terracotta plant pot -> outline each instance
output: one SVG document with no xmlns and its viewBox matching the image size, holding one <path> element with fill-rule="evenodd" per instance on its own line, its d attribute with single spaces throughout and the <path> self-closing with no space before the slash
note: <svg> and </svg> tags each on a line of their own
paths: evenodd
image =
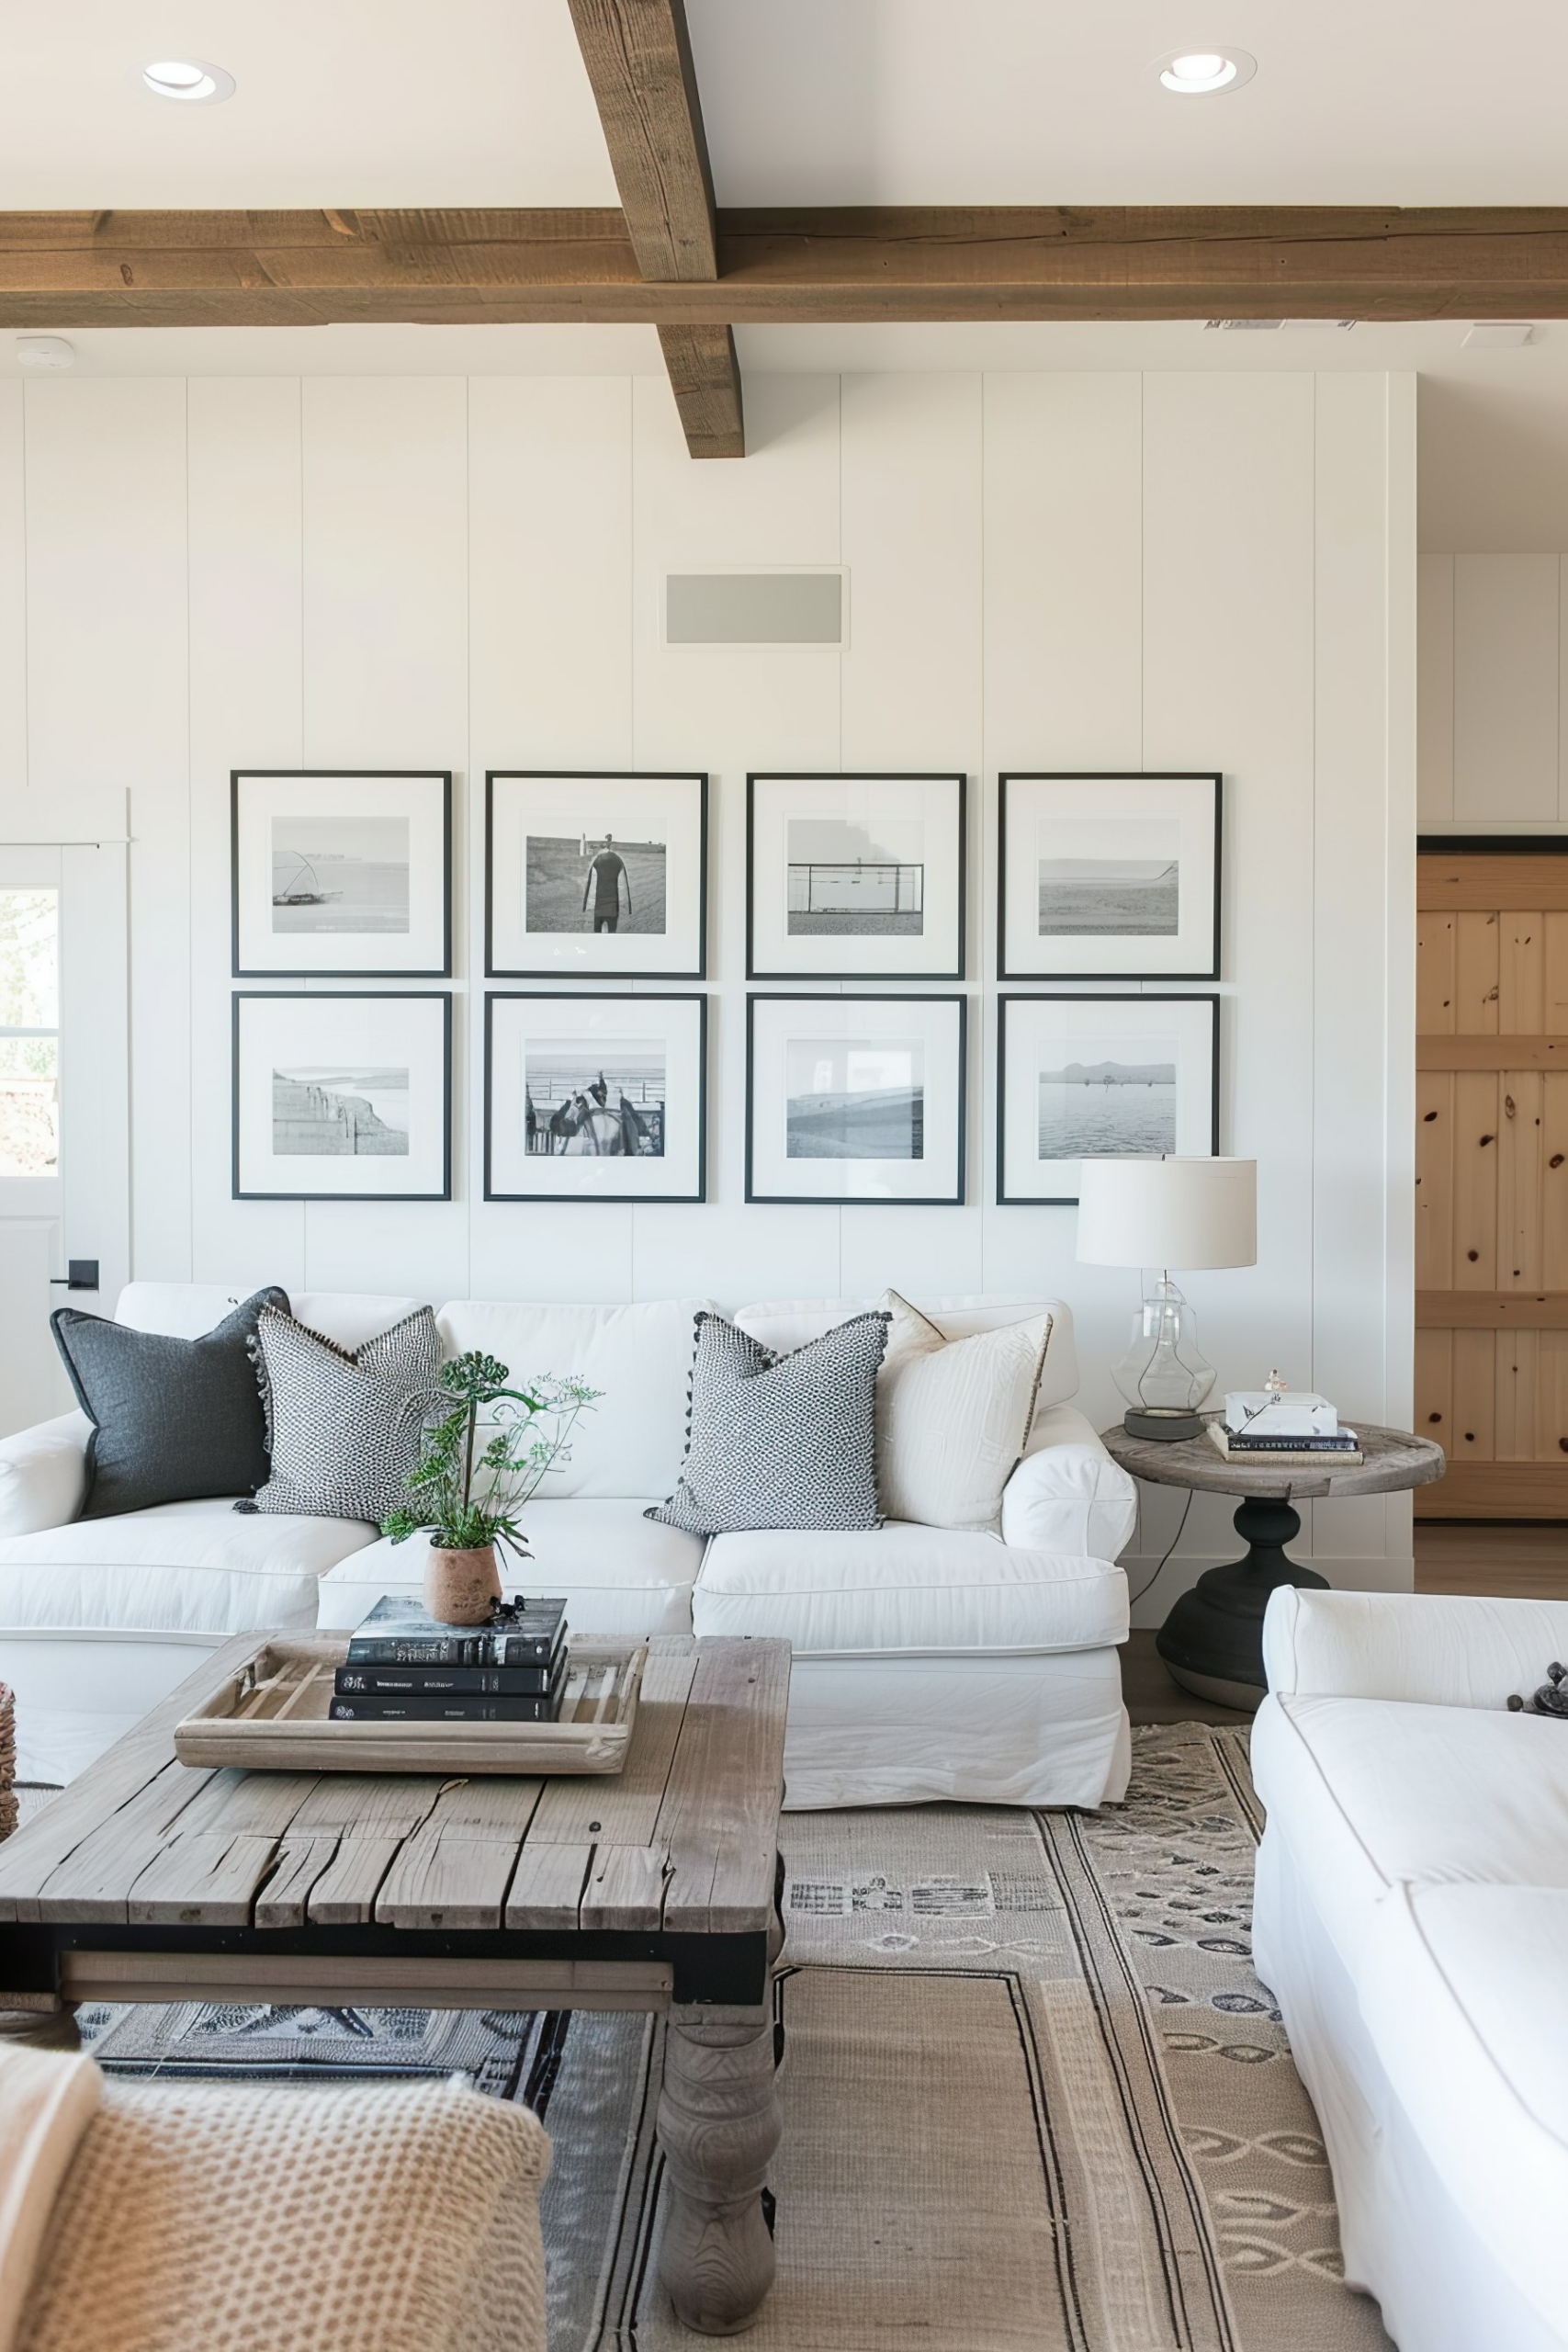
<svg viewBox="0 0 1568 2352">
<path fill-rule="evenodd" d="M 489 1620 L 491 1603 L 501 1598 L 502 1589 L 493 1547 L 489 1544 L 469 1549 L 447 1549 L 431 1542 L 424 1576 L 424 1600 L 429 1614 L 438 1622 L 457 1625 L 478 1625 Z"/>
</svg>

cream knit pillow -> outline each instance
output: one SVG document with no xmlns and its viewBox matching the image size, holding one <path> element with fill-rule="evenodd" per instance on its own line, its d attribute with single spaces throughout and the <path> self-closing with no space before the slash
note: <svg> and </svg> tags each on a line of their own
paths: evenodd
<svg viewBox="0 0 1568 2352">
<path fill-rule="evenodd" d="M 1050 1313 L 953 1341 L 896 1292 L 888 1290 L 878 1305 L 891 1318 L 886 1352 L 876 1384 L 877 1483 L 881 1509 L 887 1518 L 956 1530 L 995 1532 L 999 1528 L 1002 1490 L 1025 1449 L 1052 1329 Z"/>
</svg>

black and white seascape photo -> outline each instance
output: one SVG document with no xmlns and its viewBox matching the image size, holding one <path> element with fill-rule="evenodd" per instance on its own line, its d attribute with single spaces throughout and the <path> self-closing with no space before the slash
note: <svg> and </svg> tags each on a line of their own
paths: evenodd
<svg viewBox="0 0 1568 2352">
<path fill-rule="evenodd" d="M 961 775 L 860 774 L 791 775 L 754 773 L 748 777 L 748 970 L 756 978 L 961 978 L 964 975 L 965 778 Z"/>
<path fill-rule="evenodd" d="M 706 818 L 706 777 L 700 774 L 661 775 L 491 771 L 486 785 L 486 970 L 491 977 L 701 978 L 705 967 Z"/>
<path fill-rule="evenodd" d="M 276 974 L 379 977 L 446 976 L 450 970 L 450 776 L 446 773 L 236 772 L 231 778 L 233 966 L 236 976 Z"/>
<path fill-rule="evenodd" d="M 663 1158 L 667 1091 L 666 1058 L 661 1045 L 613 1039 L 565 1043 L 559 1047 L 528 1046 L 525 1076 L 525 1148 L 529 1155 L 545 1157 L 623 1156 L 659 1159 Z"/>
<path fill-rule="evenodd" d="M 1071 1203 L 1078 1197 L 1078 1163 L 1085 1157 L 1210 1156 L 1218 1150 L 1218 1000 L 1215 996 L 1003 995 L 998 998 L 998 1202 Z"/>
<path fill-rule="evenodd" d="M 998 968 L 1002 978 L 1215 978 L 1219 973 L 1221 920 L 1220 878 L 1222 779 L 1216 775 L 1040 775 L 1014 774 L 999 778 Z"/>
<path fill-rule="evenodd" d="M 580 993 L 491 993 L 485 1000 L 485 1197 L 494 1200 L 694 1201 L 705 1196 L 706 999 L 701 995 Z"/>
<path fill-rule="evenodd" d="M 885 1041 L 791 1038 L 787 1049 L 786 1156 L 792 1159 L 921 1159 L 924 1148 L 924 1047 L 918 1038 Z"/>
<path fill-rule="evenodd" d="M 747 1198 L 753 1201 L 954 1204 L 964 1198 L 965 1004 L 958 996 L 756 994 L 748 998 Z"/>
<path fill-rule="evenodd" d="M 323 990 L 238 992 L 233 999 L 233 1187 L 236 1199 L 416 1200 L 450 1198 L 451 998 L 447 992 L 363 994 Z"/>
</svg>

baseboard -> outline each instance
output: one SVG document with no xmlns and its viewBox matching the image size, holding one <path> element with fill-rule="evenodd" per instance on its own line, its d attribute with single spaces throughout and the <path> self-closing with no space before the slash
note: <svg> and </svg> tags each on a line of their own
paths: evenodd
<svg viewBox="0 0 1568 2352">
<path fill-rule="evenodd" d="M 1413 1500 L 1416 1521 L 1450 1519 L 1568 1520 L 1568 1459 L 1560 1463 L 1529 1461 L 1450 1462 L 1443 1479 L 1416 1491 Z"/>
</svg>

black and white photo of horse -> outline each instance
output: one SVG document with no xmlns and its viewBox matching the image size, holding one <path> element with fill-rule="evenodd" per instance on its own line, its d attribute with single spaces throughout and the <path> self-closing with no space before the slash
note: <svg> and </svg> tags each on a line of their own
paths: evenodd
<svg viewBox="0 0 1568 2352">
<path fill-rule="evenodd" d="M 530 1045 L 526 1054 L 524 1116 L 525 1153 L 530 1157 L 603 1157 L 660 1159 L 665 1155 L 666 1063 L 663 1048 L 638 1043 L 595 1042 L 545 1049 Z"/>
</svg>

